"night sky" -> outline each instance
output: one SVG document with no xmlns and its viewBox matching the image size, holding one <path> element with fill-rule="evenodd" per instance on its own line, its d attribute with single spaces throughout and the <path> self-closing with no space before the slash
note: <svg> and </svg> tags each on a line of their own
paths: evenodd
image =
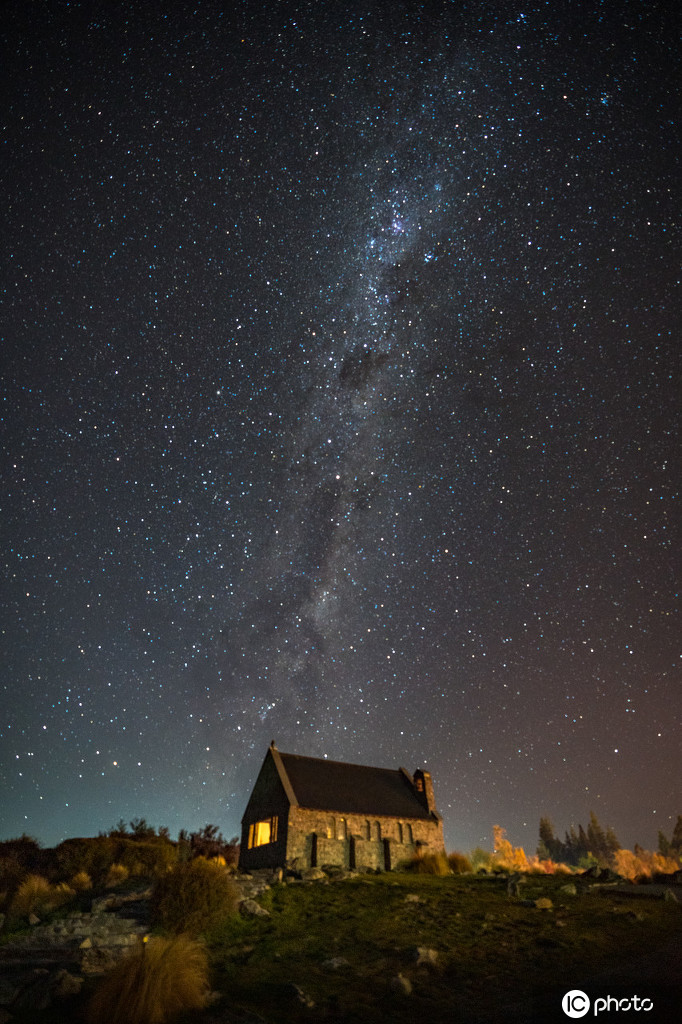
<svg viewBox="0 0 682 1024">
<path fill-rule="evenodd" d="M 88 3 L 37 0 L 5 6 L 2 27 L 2 658 L 0 740 L 0 839 L 28 832 L 48 845 L 140 816 L 175 833 L 211 822 L 234 836 L 268 744 L 299 754 L 432 772 L 449 849 L 491 848 L 493 823 L 534 852 L 540 814 L 551 817 L 558 833 L 595 813 L 627 845 L 654 846 L 682 810 L 678 511 L 680 391 L 678 37 L 671 4 L 646 2 L 416 3 Z"/>
</svg>

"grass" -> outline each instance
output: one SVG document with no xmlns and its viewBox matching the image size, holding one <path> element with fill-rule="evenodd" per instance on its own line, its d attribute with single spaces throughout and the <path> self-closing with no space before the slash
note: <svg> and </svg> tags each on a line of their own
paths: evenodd
<svg viewBox="0 0 682 1024">
<path fill-rule="evenodd" d="M 172 939 L 155 937 L 132 954 L 127 956 L 102 979 L 89 1005 L 86 1019 L 89 1024 L 162 1024 L 175 1018 L 181 1012 L 201 1010 L 205 1005 L 208 989 L 208 968 L 206 951 L 202 945 L 186 936 L 178 936 Z"/>
<path fill-rule="evenodd" d="M 604 984 L 613 969 L 634 959 L 650 956 L 675 937 L 682 940 L 682 905 L 651 898 L 619 896 L 614 889 L 590 889 L 588 882 L 572 876 L 578 895 L 560 892 L 567 876 L 528 875 L 519 899 L 508 896 L 506 876 L 441 876 L 395 872 L 333 882 L 274 886 L 257 900 L 271 913 L 269 918 L 246 918 L 231 914 L 205 934 L 211 988 L 224 994 L 224 1000 L 206 1009 L 179 1010 L 178 1024 L 234 1024 L 235 1019 L 281 1024 L 334 1020 L 349 1024 L 503 1024 L 525 1024 L 563 1019 L 559 998 L 570 988 L 580 988 L 594 996 L 619 991 Z M 104 1015 L 90 1020 L 115 1023 L 116 998 L 99 994 Z M 439 951 L 435 966 L 418 966 L 414 952 L 419 945 Z M 412 995 L 403 997 L 392 990 L 390 982 L 400 973 L 412 983 Z M 81 1010 L 72 1006 L 64 1017 L 56 1006 L 49 1024 L 72 1024 Z M 313 1008 L 303 1006 L 291 993 L 296 984 L 316 1003 Z M 633 971 L 631 994 L 654 996 Z M 132 1024 L 129 987 L 125 1015 L 120 1018 Z M 182 956 L 167 978 L 185 969 Z M 551 900 L 551 909 L 538 909 L 534 901 Z M 343 958 L 347 965 L 330 966 L 331 958 Z M 652 1020 L 666 1020 L 665 1015 L 651 1014 Z M 87 980 L 86 990 L 101 983 Z"/>
<path fill-rule="evenodd" d="M 318 886 L 279 886 L 259 900 L 271 913 L 270 919 L 228 921 L 210 940 L 213 987 L 230 995 L 229 1003 L 282 1024 L 336 1016 L 348 1022 L 411 1024 L 415 1021 L 494 1021 L 502 1007 L 510 1020 L 531 1020 L 527 1008 L 555 989 L 586 986 L 588 979 L 682 932 L 682 907 L 657 901 L 636 901 L 636 906 L 578 886 L 578 897 L 559 893 L 564 877 L 531 876 L 523 889 L 523 900 L 551 899 L 552 910 L 536 909 L 506 895 L 506 879 L 389 874 Z M 288 983 L 298 984 L 317 1004 L 314 1012 L 285 997 Z M 399 973 L 410 979 L 414 993 L 407 999 L 390 992 L 390 980 Z M 416 966 L 415 947 L 431 947 L 439 953 L 436 967 Z M 324 963 L 334 957 L 346 958 L 348 966 L 335 969 Z"/>
</svg>

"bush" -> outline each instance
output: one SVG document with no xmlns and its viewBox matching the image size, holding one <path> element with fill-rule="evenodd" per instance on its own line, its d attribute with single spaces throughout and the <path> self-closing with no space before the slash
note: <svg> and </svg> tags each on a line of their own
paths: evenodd
<svg viewBox="0 0 682 1024">
<path fill-rule="evenodd" d="M 20 917 L 26 917 L 32 913 L 46 913 L 63 904 L 73 897 L 74 891 L 66 885 L 52 886 L 48 880 L 40 875 L 31 874 L 27 876 L 19 886 L 11 903 L 11 914 Z"/>
<path fill-rule="evenodd" d="M 471 853 L 470 858 L 472 869 L 476 872 L 483 872 L 487 873 L 492 871 L 493 863 L 493 854 L 477 846 Z"/>
<path fill-rule="evenodd" d="M 150 903 L 151 922 L 175 933 L 187 932 L 196 936 L 207 930 L 230 914 L 236 912 L 238 901 L 237 888 L 224 867 L 213 864 L 200 857 L 190 862 L 179 864 L 156 882 Z"/>
<path fill-rule="evenodd" d="M 448 863 L 452 872 L 457 875 L 468 873 L 472 871 L 472 866 L 471 862 L 467 856 L 457 851 L 453 851 L 447 856 Z"/>
<path fill-rule="evenodd" d="M 70 883 L 72 889 L 79 892 L 86 891 L 92 888 L 92 880 L 89 874 L 85 871 L 79 871 L 71 878 Z"/>
<path fill-rule="evenodd" d="M 451 871 L 447 858 L 443 852 L 431 853 L 418 854 L 411 858 L 405 865 L 407 871 L 422 874 L 426 874 L 442 876 L 449 875 Z"/>
<path fill-rule="evenodd" d="M 202 945 L 186 936 L 179 936 L 169 940 L 158 936 L 145 943 L 133 954 L 122 959 L 111 972 L 104 977 L 88 1008 L 87 1024 L 161 1024 L 180 1012 L 203 1009 L 208 992 L 208 956 Z"/>
<path fill-rule="evenodd" d="M 114 888 L 127 880 L 129 876 L 129 870 L 125 865 L 118 863 L 113 863 L 110 867 L 104 882 L 105 888 Z"/>
</svg>

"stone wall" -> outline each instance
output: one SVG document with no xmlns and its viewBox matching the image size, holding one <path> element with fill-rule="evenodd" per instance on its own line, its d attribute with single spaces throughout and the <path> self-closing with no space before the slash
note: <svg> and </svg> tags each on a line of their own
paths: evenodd
<svg viewBox="0 0 682 1024">
<path fill-rule="evenodd" d="M 356 815 L 343 816 L 336 814 L 292 807 L 289 812 L 287 852 L 287 866 L 299 869 L 328 864 L 348 868 L 388 869 L 413 856 L 418 849 L 434 851 L 444 850 L 442 823 L 433 819 L 397 819 L 383 816 L 367 818 Z"/>
</svg>

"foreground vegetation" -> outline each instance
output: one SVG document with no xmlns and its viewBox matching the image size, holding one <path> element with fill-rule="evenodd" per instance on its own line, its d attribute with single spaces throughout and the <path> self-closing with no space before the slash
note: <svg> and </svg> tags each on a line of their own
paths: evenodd
<svg viewBox="0 0 682 1024">
<path fill-rule="evenodd" d="M 675 1005 L 674 972 L 659 954 L 675 942 L 682 950 L 682 889 L 672 873 L 679 868 L 679 843 L 668 843 L 667 855 L 611 848 L 601 867 L 628 864 L 641 885 L 616 884 L 616 875 L 599 875 L 598 858 L 591 857 L 587 874 L 549 857 L 528 856 L 495 828 L 495 851 L 417 857 L 396 872 L 304 881 L 292 877 L 257 896 L 267 916 L 242 916 L 237 908 L 244 894 L 234 870 L 234 844 L 226 844 L 213 826 L 176 842 L 145 827 L 133 832 L 119 829 L 90 840 L 70 840 L 54 851 L 43 851 L 28 837 L 0 845 L 1 900 L 7 918 L 0 942 L 27 928 L 27 916 L 36 913 L 44 920 L 90 908 L 93 897 L 148 889 L 149 937 L 104 977 L 87 977 L 82 992 L 63 1004 L 55 1003 L 38 1018 L 44 1023 L 130 1024 L 267 1022 L 274 1024 L 335 1020 L 350 1023 L 528 1022 L 558 1019 L 561 995 L 572 987 L 596 994 L 627 994 L 624 984 L 655 1000 L 656 1008 Z M 36 1019 L 12 1010 L 17 1022 Z M 615 972 L 629 963 L 624 983 Z M 666 1021 L 659 1011 L 647 1019 Z"/>
</svg>

